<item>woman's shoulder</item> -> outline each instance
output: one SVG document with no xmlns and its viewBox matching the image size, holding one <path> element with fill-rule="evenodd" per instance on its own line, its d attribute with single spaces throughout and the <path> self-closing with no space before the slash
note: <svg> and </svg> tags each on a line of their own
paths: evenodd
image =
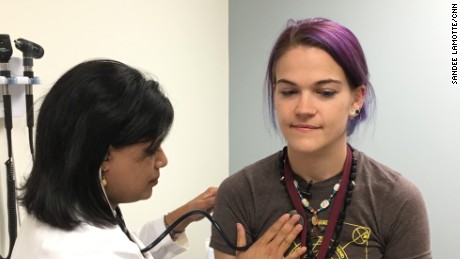
<svg viewBox="0 0 460 259">
<path fill-rule="evenodd" d="M 361 182 L 365 184 L 370 187 L 376 188 L 381 190 L 387 192 L 391 191 L 392 193 L 405 192 L 410 191 L 408 192 L 418 193 L 418 188 L 401 173 L 369 156 L 361 151 L 355 150 L 354 154 L 357 160 L 357 166 L 358 170 L 357 175 L 357 179 L 362 178 Z M 357 180 L 358 182 L 361 180 Z"/>
<path fill-rule="evenodd" d="M 281 153 L 279 151 L 272 154 L 246 166 L 241 169 L 235 173 L 229 176 L 227 179 L 236 180 L 240 180 L 243 178 L 252 178 L 265 177 L 268 175 L 267 172 L 279 171 L 279 162 Z"/>
</svg>

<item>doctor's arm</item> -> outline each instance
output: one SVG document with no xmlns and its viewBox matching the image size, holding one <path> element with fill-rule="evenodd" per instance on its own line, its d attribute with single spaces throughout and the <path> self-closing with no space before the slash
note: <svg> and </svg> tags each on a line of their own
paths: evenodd
<svg viewBox="0 0 460 259">
<path fill-rule="evenodd" d="M 203 210 L 209 212 L 213 211 L 215 195 L 217 191 L 217 187 L 209 187 L 208 189 L 196 197 L 159 219 L 150 222 L 146 224 L 138 231 L 137 235 L 145 245 L 148 245 L 166 230 L 166 225 L 170 226 L 179 218 L 183 215 L 193 210 Z M 177 235 L 171 234 L 167 236 L 148 252 L 154 256 L 154 258 L 163 259 L 173 258 L 175 256 L 185 251 L 188 247 L 188 240 L 184 232 L 188 225 L 193 222 L 201 220 L 204 216 L 200 215 L 194 215 L 186 219 L 181 223 L 176 226 L 174 230 Z"/>
<path fill-rule="evenodd" d="M 181 206 L 173 211 L 165 215 L 164 220 L 166 225 L 170 226 L 178 219 L 185 214 L 193 210 L 202 210 L 211 213 L 214 207 L 215 198 L 217 190 L 217 187 L 209 187 L 207 190 L 185 204 Z M 193 215 L 189 217 L 184 220 L 174 228 L 174 233 L 180 233 L 184 232 L 188 225 L 194 222 L 199 221 L 204 218 L 204 215 L 199 214 L 197 215 Z"/>
</svg>

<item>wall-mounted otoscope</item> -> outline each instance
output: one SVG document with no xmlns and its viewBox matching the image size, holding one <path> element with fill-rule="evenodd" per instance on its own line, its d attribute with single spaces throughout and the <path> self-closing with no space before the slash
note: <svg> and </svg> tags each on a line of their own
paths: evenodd
<svg viewBox="0 0 460 259">
<path fill-rule="evenodd" d="M 4 34 L 0 34 L 0 63 L 4 64 L 5 62 L 7 65 L 12 55 L 13 51 L 10 40 L 9 35 Z"/>
<path fill-rule="evenodd" d="M 14 41 L 16 48 L 22 52 L 25 60 L 24 62 L 24 66 L 30 66 L 30 69 L 33 65 L 33 59 L 40 59 L 44 54 L 44 49 L 39 45 L 38 44 L 28 40 L 21 38 L 18 39 Z M 23 70 L 26 71 L 26 68 Z"/>
<path fill-rule="evenodd" d="M 2 87 L 3 95 L 4 113 L 5 127 L 7 136 L 8 152 L 8 159 L 5 163 L 7 176 L 7 195 L 8 217 L 9 247 L 8 256 L 4 259 L 10 259 L 12 251 L 17 235 L 17 218 L 16 195 L 16 191 L 15 176 L 13 158 L 11 133 L 12 127 L 12 114 L 11 97 L 8 84 L 11 77 L 11 73 L 9 69 L 9 61 L 12 55 L 13 51 L 10 40 L 9 35 L 4 34 L 0 34 L 0 78 L 5 79 L 0 84 Z M 0 258 L 4 258 L 0 256 Z"/>
<path fill-rule="evenodd" d="M 12 55 L 13 51 L 10 40 L 9 35 L 4 34 L 0 34 L 0 76 L 2 76 L 8 80 L 11 78 L 11 73 L 9 69 L 9 61 Z M 2 87 L 4 108 L 4 112 L 5 126 L 7 130 L 12 130 L 12 122 L 11 101 L 11 97 L 9 91 L 8 81 L 2 83 Z M 10 143 L 8 143 L 8 156 L 10 157 L 12 156 Z"/>
<path fill-rule="evenodd" d="M 44 49 L 39 45 L 31 41 L 21 38 L 14 41 L 16 48 L 23 53 L 23 62 L 24 70 L 23 75 L 29 78 L 31 82 L 34 78 L 33 65 L 33 59 L 40 59 L 44 54 Z M 34 123 L 33 96 L 33 92 L 32 83 L 26 85 L 26 107 L 27 121 L 27 125 L 29 132 L 29 143 L 30 149 L 32 156 L 32 160 L 34 157 L 33 132 Z"/>
</svg>

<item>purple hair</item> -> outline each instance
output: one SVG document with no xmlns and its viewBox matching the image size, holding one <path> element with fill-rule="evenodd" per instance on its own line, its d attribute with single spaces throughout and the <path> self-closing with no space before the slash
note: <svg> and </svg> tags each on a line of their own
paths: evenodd
<svg viewBox="0 0 460 259">
<path fill-rule="evenodd" d="M 319 48 L 327 52 L 343 70 L 346 76 L 351 89 L 354 89 L 362 85 L 366 86 L 366 94 L 363 106 L 358 117 L 349 120 L 347 127 L 347 136 L 351 135 L 359 124 L 367 118 L 369 114 L 373 111 L 375 99 L 374 91 L 369 80 L 368 70 L 363 50 L 356 36 L 347 28 L 333 21 L 323 18 L 313 18 L 296 21 L 290 20 L 287 27 L 279 36 L 272 50 L 270 55 L 266 73 L 266 95 L 268 103 L 270 119 L 274 128 L 277 129 L 274 108 L 273 91 L 276 80 L 275 75 L 275 67 L 280 57 L 293 47 L 300 46 L 310 46 Z"/>
</svg>

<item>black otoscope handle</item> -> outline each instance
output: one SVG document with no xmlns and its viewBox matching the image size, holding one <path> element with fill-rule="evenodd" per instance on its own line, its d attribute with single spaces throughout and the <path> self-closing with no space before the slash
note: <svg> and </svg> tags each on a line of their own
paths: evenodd
<svg viewBox="0 0 460 259">
<path fill-rule="evenodd" d="M 26 87 L 26 95 L 25 93 L 26 101 L 26 105 L 27 111 L 26 109 L 27 121 L 27 125 L 28 127 L 32 127 L 34 126 L 33 105 L 33 95 L 32 84 L 27 84 Z M 23 76 L 29 77 L 30 80 L 33 80 L 34 76 L 34 72 L 32 71 L 32 67 L 31 66 L 27 68 L 29 69 L 23 72 Z M 28 60 L 32 61 L 32 58 L 26 57 L 24 57 L 24 66 L 26 67 L 27 60 Z"/>
<path fill-rule="evenodd" d="M 11 95 L 3 95 L 4 111 L 5 127 L 6 129 L 11 130 L 12 128 L 12 116 L 11 99 Z"/>
<path fill-rule="evenodd" d="M 12 156 L 12 144 L 11 137 L 12 123 L 11 96 L 9 95 L 3 95 L 4 113 L 5 128 L 6 128 L 8 147 L 8 157 L 11 158 Z"/>
<path fill-rule="evenodd" d="M 33 66 L 33 59 L 38 59 L 42 58 L 44 54 L 44 50 L 41 46 L 34 42 L 21 38 L 14 40 L 16 48 L 23 53 L 23 62 L 24 70 L 23 75 L 30 78 L 32 81 L 34 77 Z M 33 87 L 32 83 L 26 85 L 26 107 L 27 125 L 29 133 L 29 143 L 30 151 L 32 155 L 32 160 L 34 157 L 33 132 L 34 122 L 33 92 Z"/>
</svg>

